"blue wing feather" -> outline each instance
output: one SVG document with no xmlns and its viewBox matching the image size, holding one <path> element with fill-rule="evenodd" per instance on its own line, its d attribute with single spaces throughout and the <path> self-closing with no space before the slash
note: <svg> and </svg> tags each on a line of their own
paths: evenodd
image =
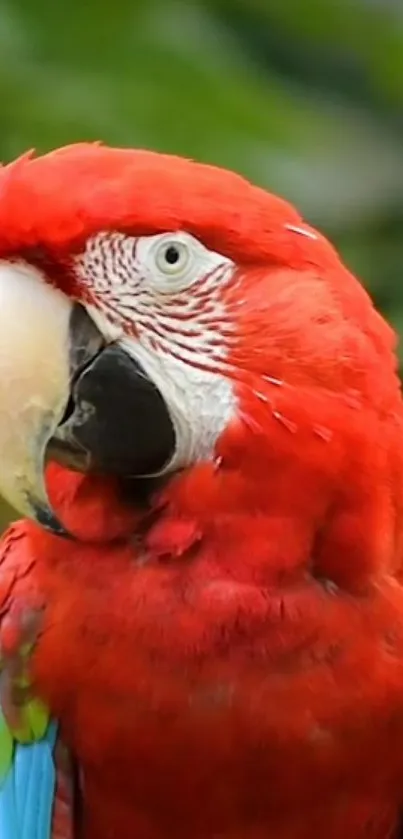
<svg viewBox="0 0 403 839">
<path fill-rule="evenodd" d="M 17 812 L 15 804 L 14 772 L 12 766 L 9 770 L 0 790 L 0 836 L 4 839 L 19 839 L 19 831 L 17 819 Z"/>
<path fill-rule="evenodd" d="M 4 781 L 0 785 L 0 839 L 51 839 L 51 824 L 56 782 L 56 775 L 53 755 L 57 732 L 56 723 L 50 723 L 42 740 L 27 744 L 15 743 L 13 759 Z"/>
</svg>

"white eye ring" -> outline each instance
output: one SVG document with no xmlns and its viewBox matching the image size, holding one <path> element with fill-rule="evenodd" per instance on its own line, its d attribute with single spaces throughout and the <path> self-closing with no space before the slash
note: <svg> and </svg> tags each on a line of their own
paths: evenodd
<svg viewBox="0 0 403 839">
<path fill-rule="evenodd" d="M 158 269 L 162 274 L 174 277 L 183 274 L 189 264 L 191 255 L 189 246 L 182 241 L 173 238 L 167 239 L 160 244 L 155 254 L 155 262 Z"/>
</svg>

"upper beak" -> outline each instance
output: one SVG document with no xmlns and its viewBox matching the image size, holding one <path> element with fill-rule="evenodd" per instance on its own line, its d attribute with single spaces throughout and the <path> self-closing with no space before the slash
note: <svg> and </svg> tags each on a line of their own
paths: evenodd
<svg viewBox="0 0 403 839">
<path fill-rule="evenodd" d="M 128 476 L 161 472 L 174 454 L 175 434 L 167 408 L 159 392 L 133 358 L 117 344 L 106 345 L 104 338 L 85 309 L 42 280 L 31 268 L 22 264 L 2 263 L 0 267 L 0 493 L 18 511 L 57 533 L 67 534 L 51 508 L 45 487 L 44 471 L 47 458 L 53 458 L 74 468 Z"/>
<path fill-rule="evenodd" d="M 63 530 L 50 511 L 44 480 L 44 460 L 47 443 L 65 412 L 69 391 L 69 323 L 72 306 L 66 297 L 56 290 L 48 288 L 32 271 L 23 265 L 3 263 L 0 270 L 0 492 L 10 504 L 23 514 L 32 517 L 58 531 Z"/>
</svg>

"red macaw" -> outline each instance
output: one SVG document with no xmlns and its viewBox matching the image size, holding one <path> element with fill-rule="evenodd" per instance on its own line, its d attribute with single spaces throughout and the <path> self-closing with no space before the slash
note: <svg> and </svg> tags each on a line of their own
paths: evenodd
<svg viewBox="0 0 403 839">
<path fill-rule="evenodd" d="M 403 412 L 393 333 L 327 240 L 307 224 L 293 207 L 232 173 L 167 155 L 81 144 L 40 157 L 27 156 L 0 170 L 0 491 L 27 518 L 11 526 L 2 543 L 0 570 L 0 644 L 2 653 L 3 763 L 14 763 L 14 740 L 43 739 L 49 709 L 73 763 L 74 787 L 68 787 L 67 752 L 56 750 L 57 777 L 53 837 L 69 830 L 86 839 L 397 839 L 403 798 Z M 74 799 L 75 825 L 63 821 Z"/>
</svg>

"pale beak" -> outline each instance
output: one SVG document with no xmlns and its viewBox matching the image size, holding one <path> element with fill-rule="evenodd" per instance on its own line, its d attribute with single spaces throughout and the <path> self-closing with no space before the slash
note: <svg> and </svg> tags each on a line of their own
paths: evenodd
<svg viewBox="0 0 403 839">
<path fill-rule="evenodd" d="M 108 344 L 84 307 L 71 301 L 54 287 L 34 268 L 26 264 L 0 261 L 0 494 L 18 511 L 58 534 L 68 535 L 51 509 L 44 480 L 45 460 L 50 458 L 80 471 L 93 471 L 125 477 L 160 474 L 175 452 L 175 432 L 168 409 L 161 394 L 134 358 L 116 342 Z"/>
<path fill-rule="evenodd" d="M 44 481 L 44 461 L 47 444 L 65 411 L 69 396 L 69 324 L 73 305 L 64 295 L 46 283 L 36 271 L 22 263 L 11 263 L 3 261 L 0 265 L 0 494 L 19 512 L 35 519 L 47 527 L 62 532 L 62 527 L 51 512 Z"/>
</svg>

